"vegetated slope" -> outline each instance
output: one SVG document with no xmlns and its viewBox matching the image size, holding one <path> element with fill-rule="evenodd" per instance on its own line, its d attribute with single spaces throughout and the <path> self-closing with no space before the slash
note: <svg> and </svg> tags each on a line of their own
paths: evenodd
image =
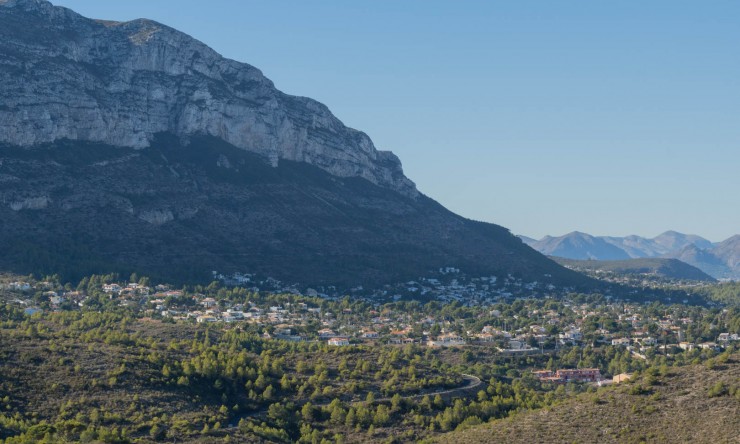
<svg viewBox="0 0 740 444">
<path fill-rule="evenodd" d="M 135 319 L 111 313 L 57 313 L 42 318 L 24 319 L 21 311 L 7 315 L 3 304 L 0 314 L 4 319 L 0 344 L 0 439 L 15 443 L 99 442 L 114 443 L 149 442 L 223 442 L 227 434 L 235 442 L 295 442 L 301 434 L 296 413 L 304 404 L 325 405 L 336 398 L 345 402 L 355 398 L 364 399 L 369 391 L 379 398 L 397 393 L 404 396 L 427 391 L 443 391 L 462 384 L 464 378 L 450 369 L 441 370 L 432 365 L 433 359 L 422 359 L 426 350 L 422 347 L 402 358 L 394 347 L 355 347 L 349 354 L 342 348 L 316 343 L 263 340 L 255 328 L 209 329 L 203 325 L 169 324 L 147 319 Z M 280 439 L 260 439 L 258 431 L 227 426 L 253 414 L 274 411 L 273 403 L 283 408 L 271 416 L 270 423 L 281 423 Z M 399 377 L 396 373 L 405 368 L 411 369 L 415 377 Z M 362 369 L 349 374 L 341 365 L 354 367 Z"/>
<path fill-rule="evenodd" d="M 716 282 L 714 278 L 695 267 L 676 259 L 658 258 L 643 258 L 614 261 L 586 260 L 580 260 L 552 257 L 558 263 L 571 269 L 579 271 L 604 271 L 624 275 L 646 274 L 669 279 L 702 281 L 705 282 Z"/>
<path fill-rule="evenodd" d="M 106 271 L 139 272 L 174 281 L 202 281 L 210 278 L 210 270 L 255 272 L 287 281 L 310 285 L 333 284 L 346 287 L 366 283 L 386 283 L 416 277 L 443 266 L 457 266 L 470 274 L 505 276 L 510 273 L 526 280 L 574 285 L 587 284 L 592 281 L 545 258 L 500 226 L 461 218 L 423 195 L 412 198 L 359 178 L 339 178 L 306 163 L 282 161 L 278 167 L 269 166 L 262 158 L 212 138 L 195 138 L 185 147 L 176 138 L 162 136 L 149 148 L 138 150 L 70 141 L 32 149 L 6 148 L 0 150 L 6 180 L 0 186 L 6 205 L 0 205 L 1 268 L 25 274 L 32 272 L 65 273 L 69 278 Z"/>
<path fill-rule="evenodd" d="M 737 443 L 740 429 L 740 357 L 736 352 L 730 360 L 711 369 L 701 365 L 671 369 L 671 376 L 650 377 L 600 390 L 595 394 L 585 394 L 551 408 L 523 413 L 477 427 L 443 436 L 439 441 L 463 444 L 498 442 L 515 443 L 631 443 L 646 442 L 669 443 Z"/>
<path fill-rule="evenodd" d="M 705 292 L 707 298 L 726 305 L 738 307 L 740 306 L 740 282 L 724 282 L 719 284 L 706 287 Z"/>
</svg>

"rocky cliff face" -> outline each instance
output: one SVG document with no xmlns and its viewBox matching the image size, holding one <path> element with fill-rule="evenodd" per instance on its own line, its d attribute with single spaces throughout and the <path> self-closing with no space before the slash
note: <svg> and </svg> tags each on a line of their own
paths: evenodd
<svg viewBox="0 0 740 444">
<path fill-rule="evenodd" d="M 42 0 L 0 0 L 0 144 L 32 146 L 64 139 L 103 143 L 115 146 L 134 148 L 149 147 L 157 133 L 172 133 L 186 143 L 192 136 L 212 136 L 267 159 L 273 167 L 282 159 L 314 165 L 336 176 L 361 178 L 411 197 L 418 195 L 414 183 L 404 176 L 399 159 L 389 151 L 377 151 L 367 134 L 346 127 L 322 104 L 310 99 L 282 94 L 257 68 L 224 58 L 204 44 L 178 31 L 149 20 L 118 22 L 92 20 Z"/>
</svg>

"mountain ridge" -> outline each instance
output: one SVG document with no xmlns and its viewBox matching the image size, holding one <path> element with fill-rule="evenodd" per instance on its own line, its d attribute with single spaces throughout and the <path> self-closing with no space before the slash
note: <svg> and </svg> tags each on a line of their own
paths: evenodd
<svg viewBox="0 0 740 444">
<path fill-rule="evenodd" d="M 623 237 L 607 236 L 594 236 L 586 233 L 572 232 L 559 237 L 545 236 L 540 240 L 524 237 L 523 241 L 543 254 L 577 260 L 620 260 L 644 258 L 670 258 L 680 260 L 699 269 L 717 279 L 740 279 L 740 235 L 733 236 L 721 242 L 714 243 L 698 235 L 685 234 L 670 230 L 653 238 L 649 238 L 633 235 Z M 615 248 L 611 249 L 603 246 L 607 244 Z M 600 249 L 591 246 L 602 246 Z"/>
</svg>

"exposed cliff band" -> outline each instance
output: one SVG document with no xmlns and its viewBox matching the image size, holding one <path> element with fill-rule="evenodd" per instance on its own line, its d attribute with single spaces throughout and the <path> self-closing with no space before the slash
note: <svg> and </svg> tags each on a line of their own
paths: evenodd
<svg viewBox="0 0 740 444">
<path fill-rule="evenodd" d="M 98 142 L 125 147 L 143 148 L 148 146 L 157 133 L 172 133 L 184 139 L 196 135 L 214 136 L 242 149 L 259 154 L 275 166 L 282 159 L 309 163 L 339 177 L 362 177 L 373 183 L 410 196 L 418 195 L 413 182 L 404 176 L 400 162 L 392 152 L 376 150 L 368 135 L 345 126 L 322 104 L 310 99 L 283 94 L 256 68 L 223 57 L 204 44 L 179 31 L 149 20 L 114 22 L 88 19 L 68 9 L 54 6 L 44 0 L 0 0 L 0 81 L 0 143 L 22 146 L 31 146 L 63 139 Z"/>
</svg>

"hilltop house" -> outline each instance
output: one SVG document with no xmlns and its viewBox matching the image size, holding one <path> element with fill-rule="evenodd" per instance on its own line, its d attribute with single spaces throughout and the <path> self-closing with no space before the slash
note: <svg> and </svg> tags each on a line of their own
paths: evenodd
<svg viewBox="0 0 740 444">
<path fill-rule="evenodd" d="M 539 380 L 543 381 L 556 383 L 579 382 L 597 382 L 602 379 L 599 368 L 585 368 L 583 369 L 561 369 L 554 371 L 549 370 L 535 371 L 533 373 Z"/>
</svg>

